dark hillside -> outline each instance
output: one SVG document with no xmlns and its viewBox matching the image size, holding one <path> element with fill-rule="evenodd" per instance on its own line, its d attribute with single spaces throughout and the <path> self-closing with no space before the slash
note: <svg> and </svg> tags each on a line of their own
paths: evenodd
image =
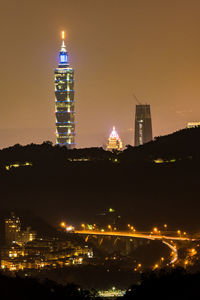
<svg viewBox="0 0 200 300">
<path fill-rule="evenodd" d="M 178 160 L 187 159 L 200 159 L 200 127 L 195 127 L 197 128 L 184 129 L 171 134 L 166 136 L 156 137 L 154 141 L 145 144 L 137 147 L 133 147 L 129 146 L 120 156 L 122 160 L 127 162 L 141 160 L 152 160 L 160 158 L 164 160 L 170 160 L 174 159 Z"/>
<path fill-rule="evenodd" d="M 112 207 L 129 222 L 135 225 L 139 229 L 150 229 L 154 226 L 166 223 L 173 228 L 200 230 L 200 202 L 199 198 L 200 166 L 200 145 L 199 141 L 200 133 L 200 127 L 188 130 L 183 130 L 168 136 L 161 137 L 152 142 L 136 148 L 130 147 L 121 154 L 113 154 L 100 148 L 81 149 L 69 150 L 46 143 L 39 145 L 28 145 L 24 147 L 18 145 L 0 151 L 1 170 L 0 175 L 1 210 L 7 210 L 32 211 L 36 215 L 44 217 L 53 225 L 57 225 L 63 218 L 69 223 L 77 224 L 85 221 L 108 208 Z M 12 167 L 7 171 L 4 166 L 17 162 L 27 162 L 31 162 L 33 166 Z M 160 157 L 165 161 L 174 161 L 157 164 L 152 161 Z"/>
</svg>

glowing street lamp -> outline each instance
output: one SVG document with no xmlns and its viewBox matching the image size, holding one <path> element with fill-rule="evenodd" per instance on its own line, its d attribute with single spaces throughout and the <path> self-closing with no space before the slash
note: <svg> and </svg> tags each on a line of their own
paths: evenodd
<svg viewBox="0 0 200 300">
<path fill-rule="evenodd" d="M 157 264 L 155 264 L 153 268 L 154 269 L 156 269 L 160 266 Z"/>
<path fill-rule="evenodd" d="M 61 222 L 60 225 L 62 228 L 66 228 L 66 223 L 65 222 Z"/>
<path fill-rule="evenodd" d="M 190 251 L 192 257 L 193 256 L 197 254 L 197 252 L 195 248 L 194 249 L 193 247 Z"/>
<path fill-rule="evenodd" d="M 85 224 L 84 223 L 80 225 L 82 226 L 81 227 L 85 230 Z"/>
<path fill-rule="evenodd" d="M 109 230 L 112 230 L 112 227 L 113 226 L 109 225 L 107 226 Z"/>
<path fill-rule="evenodd" d="M 154 233 L 157 233 L 158 232 L 158 228 L 156 227 L 154 227 L 153 230 Z"/>
<path fill-rule="evenodd" d="M 135 226 L 131 226 L 130 228 L 134 233 L 136 231 L 134 227 Z"/>
<path fill-rule="evenodd" d="M 188 264 L 188 260 L 185 260 L 184 262 L 185 268 Z"/>
</svg>

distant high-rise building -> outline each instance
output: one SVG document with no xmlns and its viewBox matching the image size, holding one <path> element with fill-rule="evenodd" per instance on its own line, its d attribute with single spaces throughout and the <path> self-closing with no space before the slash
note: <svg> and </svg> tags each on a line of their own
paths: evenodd
<svg viewBox="0 0 200 300">
<path fill-rule="evenodd" d="M 135 120 L 135 146 L 138 146 L 148 142 L 152 140 L 152 125 L 151 118 L 150 105 L 148 104 L 138 104 L 140 105 L 136 105 Z"/>
<path fill-rule="evenodd" d="M 5 239 L 7 244 L 11 244 L 12 242 L 16 242 L 19 233 L 21 229 L 21 223 L 19 217 L 16 217 L 14 213 L 11 213 L 11 217 L 5 220 Z"/>
<path fill-rule="evenodd" d="M 64 32 L 62 32 L 62 43 L 61 50 L 59 56 L 59 63 L 58 68 L 55 69 L 55 91 L 56 101 L 55 105 L 56 107 L 56 144 L 61 146 L 65 146 L 71 150 L 75 145 L 75 125 L 74 92 L 74 69 L 69 66 L 68 59 L 68 55 L 65 44 L 64 39 Z"/>
<path fill-rule="evenodd" d="M 200 122 L 188 122 L 187 127 L 188 128 L 192 128 L 199 127 L 200 126 Z"/>
<path fill-rule="evenodd" d="M 21 230 L 21 222 L 19 217 L 16 217 L 14 213 L 12 211 L 11 216 L 11 217 L 5 220 L 5 236 L 6 244 L 11 245 L 9 244 L 15 243 L 21 245 L 33 240 L 36 238 L 36 232 L 31 230 L 31 228 L 29 227 L 24 231 Z"/>
<path fill-rule="evenodd" d="M 115 127 L 113 127 L 112 131 L 109 137 L 107 146 L 107 150 L 114 150 L 114 149 L 118 150 L 122 150 L 122 142 L 116 130 L 115 131 Z"/>
</svg>

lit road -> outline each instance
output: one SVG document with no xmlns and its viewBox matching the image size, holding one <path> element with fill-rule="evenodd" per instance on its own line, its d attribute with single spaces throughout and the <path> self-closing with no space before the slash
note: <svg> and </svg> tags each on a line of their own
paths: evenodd
<svg viewBox="0 0 200 300">
<path fill-rule="evenodd" d="M 180 237 L 174 236 L 158 235 L 154 234 L 154 235 L 142 233 L 128 232 L 107 231 L 102 231 L 86 230 L 75 230 L 76 235 L 77 234 L 90 235 L 109 236 L 123 237 L 134 238 L 139 238 L 153 240 L 159 240 L 161 241 L 172 250 L 172 259 L 170 262 L 170 264 L 174 264 L 178 259 L 178 252 L 175 246 L 169 243 L 169 241 L 193 241 L 196 239 L 191 239 L 187 237 L 183 237 L 179 236 Z"/>
<path fill-rule="evenodd" d="M 85 230 L 75 230 L 74 232 L 78 234 L 89 235 L 95 235 L 108 236 L 127 237 L 134 238 L 138 238 L 154 240 L 164 240 L 183 241 L 194 241 L 194 239 L 191 239 L 187 237 L 168 236 L 162 235 L 150 234 L 138 233 L 126 232 L 108 231 L 103 231 Z"/>
<path fill-rule="evenodd" d="M 176 248 L 177 247 L 175 247 L 167 242 L 165 241 L 161 241 L 168 246 L 172 251 L 173 253 L 173 257 L 171 261 L 170 260 L 170 264 L 174 264 L 178 259 L 178 252 Z"/>
</svg>

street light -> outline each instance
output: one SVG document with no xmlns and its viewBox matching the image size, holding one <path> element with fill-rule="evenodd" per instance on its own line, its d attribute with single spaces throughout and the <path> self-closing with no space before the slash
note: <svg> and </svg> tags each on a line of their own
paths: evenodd
<svg viewBox="0 0 200 300">
<path fill-rule="evenodd" d="M 158 264 L 155 264 L 153 269 L 156 269 L 160 266 Z"/>
<path fill-rule="evenodd" d="M 131 226 L 130 228 L 134 233 L 136 231 L 134 227 L 135 226 Z"/>
<path fill-rule="evenodd" d="M 158 228 L 156 227 L 154 227 L 153 230 L 154 233 L 157 233 L 158 232 Z"/>
<path fill-rule="evenodd" d="M 110 225 L 108 225 L 108 229 L 112 230 L 112 226 Z"/>
<path fill-rule="evenodd" d="M 66 223 L 65 222 L 61 222 L 60 225 L 63 229 L 64 228 L 66 227 Z"/>
<path fill-rule="evenodd" d="M 185 260 L 184 262 L 185 268 L 188 264 L 188 260 Z"/>
</svg>

